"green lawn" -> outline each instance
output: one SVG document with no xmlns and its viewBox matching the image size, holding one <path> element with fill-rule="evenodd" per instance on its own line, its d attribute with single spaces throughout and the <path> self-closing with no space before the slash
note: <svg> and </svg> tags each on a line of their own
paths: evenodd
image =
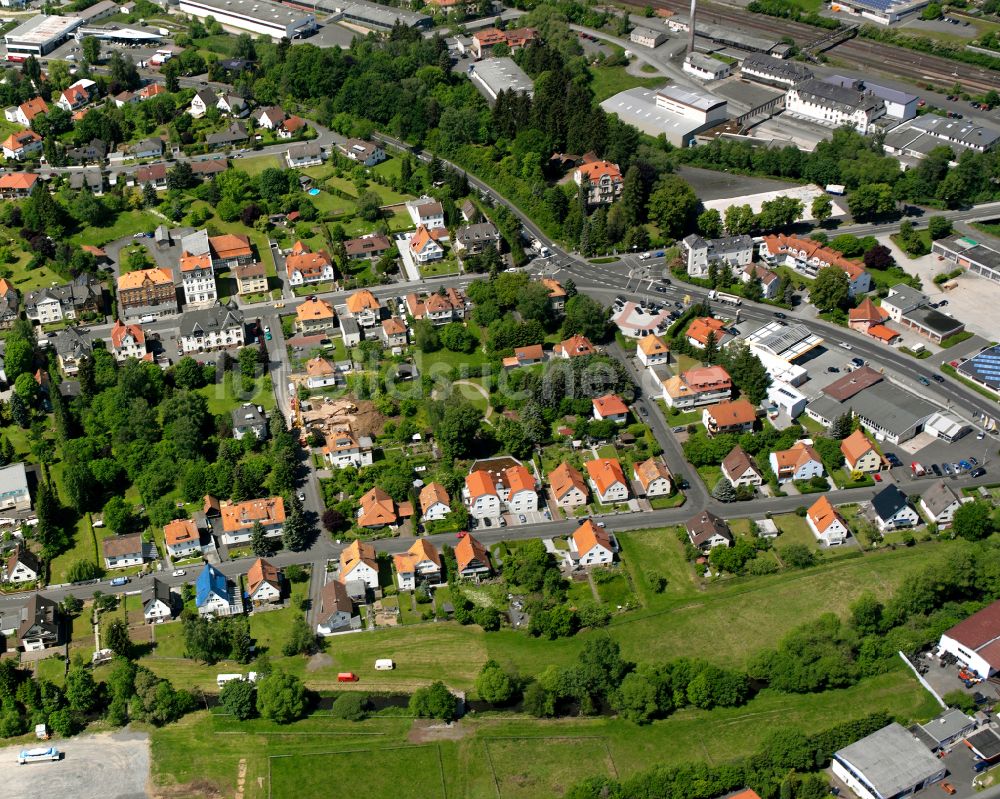
<svg viewBox="0 0 1000 799">
<path fill-rule="evenodd" d="M 454 275 L 459 274 L 459 267 L 457 261 L 447 258 L 441 260 L 425 264 L 419 265 L 420 274 L 425 278 L 446 275 Z"/>
<path fill-rule="evenodd" d="M 638 600 L 629 583 L 627 573 L 623 569 L 607 582 L 595 582 L 601 600 L 613 611 L 619 608 L 633 608 L 637 606 Z"/>
<path fill-rule="evenodd" d="M 241 158 L 234 162 L 234 167 L 252 176 L 258 175 L 266 169 L 270 168 L 283 169 L 287 168 L 287 164 L 277 155 L 263 155 L 247 158 Z"/>
<path fill-rule="evenodd" d="M 807 524 L 806 519 L 792 513 L 774 516 L 773 520 L 781 533 L 776 540 L 778 550 L 790 544 L 803 544 L 821 556 L 827 550 L 823 550 Z M 807 506 L 811 504 L 811 498 L 803 497 L 803 504 Z"/>
<path fill-rule="evenodd" d="M 206 397 L 209 412 L 213 414 L 220 414 L 227 413 L 245 403 L 251 402 L 264 407 L 266 412 L 274 409 L 276 405 L 275 395 L 269 378 L 265 376 L 257 379 L 255 383 L 255 391 L 251 394 L 244 394 L 242 387 L 234 384 L 234 373 L 228 373 L 224 376 L 223 383 L 211 384 L 196 390 Z"/>
<path fill-rule="evenodd" d="M 544 796 L 560 796 L 563 789 L 592 776 L 614 776 L 616 771 L 610 748 L 605 738 L 588 736 L 556 738 L 544 742 L 544 757 L 525 757 L 525 748 L 537 747 L 541 741 L 534 737 L 484 738 L 483 744 L 488 754 L 488 760 L 499 783 L 499 795 L 505 799 L 533 799 Z"/>
<path fill-rule="evenodd" d="M 468 368 L 478 368 L 488 360 L 484 352 L 477 348 L 473 353 L 456 353 L 442 348 L 434 353 L 417 353 L 415 357 L 418 368 L 422 374 L 433 373 L 438 364 L 460 369 L 464 366 Z"/>
<path fill-rule="evenodd" d="M 36 663 L 35 670 L 36 679 L 41 680 L 46 680 L 60 686 L 64 685 L 65 679 L 65 662 L 63 658 L 58 656 L 54 657 L 49 657 Z"/>
<path fill-rule="evenodd" d="M 50 584 L 61 584 L 68 581 L 68 571 L 77 561 L 89 561 L 102 565 L 98 559 L 90 526 L 86 517 L 82 517 L 78 522 L 74 533 L 72 547 L 54 558 L 50 566 Z"/>
<path fill-rule="evenodd" d="M 610 67 L 593 66 L 590 70 L 592 77 L 591 87 L 594 93 L 596 102 L 600 102 L 620 92 L 634 87 L 659 88 L 664 84 L 665 79 L 661 77 L 640 78 L 627 73 L 625 67 L 620 66 Z"/>
<path fill-rule="evenodd" d="M 140 232 L 153 232 L 158 225 L 164 221 L 158 216 L 142 210 L 131 210 L 119 214 L 112 224 L 106 227 L 89 227 L 85 228 L 70 238 L 71 243 L 78 245 L 90 245 L 100 247 L 114 240 Z"/>
</svg>

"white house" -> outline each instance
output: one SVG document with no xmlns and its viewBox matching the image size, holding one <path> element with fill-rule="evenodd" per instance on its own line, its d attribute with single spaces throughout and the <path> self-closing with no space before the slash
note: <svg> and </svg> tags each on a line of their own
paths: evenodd
<svg viewBox="0 0 1000 799">
<path fill-rule="evenodd" d="M 251 602 L 255 606 L 278 603 L 281 599 L 281 576 L 279 570 L 273 564 L 261 558 L 257 558 L 248 571 L 246 579 L 247 595 Z"/>
<path fill-rule="evenodd" d="M 163 529 L 167 553 L 173 559 L 179 559 L 196 555 L 201 553 L 200 533 L 194 519 L 178 519 L 166 524 Z"/>
<path fill-rule="evenodd" d="M 394 565 L 397 575 L 397 582 L 400 590 L 413 590 L 419 582 L 438 583 L 441 578 L 441 562 L 440 555 L 436 547 L 427 538 L 417 538 L 406 553 L 394 555 Z"/>
<path fill-rule="evenodd" d="M 538 511 L 538 496 L 533 474 L 524 466 L 520 464 L 507 469 L 504 474 L 506 486 L 508 487 L 508 493 L 505 501 L 509 512 L 515 514 L 520 514 Z"/>
<path fill-rule="evenodd" d="M 319 620 L 316 631 L 321 635 L 331 635 L 338 631 L 360 628 L 360 617 L 354 612 L 354 604 L 345 586 L 336 579 L 332 579 L 323 586 L 320 597 Z"/>
<path fill-rule="evenodd" d="M 419 494 L 419 500 L 421 511 L 421 518 L 422 522 L 436 521 L 444 518 L 451 512 L 449 495 L 442 485 L 436 482 L 430 482 L 423 487 Z"/>
<path fill-rule="evenodd" d="M 328 360 L 320 356 L 318 356 L 309 360 L 306 364 L 306 384 L 309 389 L 318 389 L 337 385 L 337 374 L 336 367 Z"/>
<path fill-rule="evenodd" d="M 432 236 L 428 228 L 419 225 L 416 232 L 410 235 L 408 241 L 408 247 L 415 261 L 419 263 L 427 263 L 442 259 L 444 255 L 444 250 Z"/>
<path fill-rule="evenodd" d="M 406 202 L 406 208 L 415 226 L 433 229 L 446 227 L 443 206 L 439 201 L 425 195 L 420 198 Z"/>
<path fill-rule="evenodd" d="M 685 527 L 690 543 L 705 553 L 717 546 L 731 546 L 734 539 L 728 524 L 722 519 L 709 511 L 705 510 L 687 521 Z"/>
<path fill-rule="evenodd" d="M 705 239 L 695 234 L 690 234 L 682 240 L 681 244 L 686 254 L 688 276 L 703 278 L 708 276 L 710 264 L 714 262 L 726 262 L 739 272 L 753 260 L 754 244 L 751 236 L 743 235 L 713 239 Z"/>
<path fill-rule="evenodd" d="M 17 545 L 3 564 L 2 581 L 15 584 L 35 582 L 41 572 L 41 565 L 35 555 L 28 550 Z"/>
<path fill-rule="evenodd" d="M 822 495 L 807 511 L 806 519 L 808 527 L 819 542 L 828 546 L 839 545 L 845 542 L 849 535 L 849 530 L 846 520 L 832 505 L 826 495 Z"/>
<path fill-rule="evenodd" d="M 821 458 L 809 441 L 797 441 L 792 447 L 786 450 L 772 452 L 769 457 L 771 468 L 780 483 L 795 480 L 808 480 L 814 477 L 824 475 L 825 471 Z"/>
<path fill-rule="evenodd" d="M 666 496 L 670 494 L 672 489 L 671 474 L 665 465 L 658 458 L 652 457 L 645 461 L 633 464 L 634 476 L 641 486 L 647 498 L 661 496 Z"/>
<path fill-rule="evenodd" d="M 218 296 L 212 259 L 209 253 L 195 255 L 184 251 L 180 257 L 179 266 L 181 274 L 185 303 L 189 308 L 212 305 L 216 303 Z"/>
<path fill-rule="evenodd" d="M 289 147 L 286 153 L 286 162 L 290 168 L 301 168 L 311 166 L 317 166 L 323 164 L 323 151 L 321 146 L 314 141 L 309 141 Z"/>
<path fill-rule="evenodd" d="M 340 568 L 336 578 L 347 587 L 350 583 L 358 583 L 372 589 L 378 588 L 378 565 L 375 550 L 371 544 L 356 539 L 340 553 Z"/>
<path fill-rule="evenodd" d="M 336 468 L 342 469 L 351 466 L 358 468 L 371 465 L 373 461 L 373 446 L 371 438 L 366 436 L 356 437 L 350 429 L 347 427 L 329 432 L 322 450 L 325 461 Z"/>
<path fill-rule="evenodd" d="M 937 524 L 939 528 L 946 528 L 951 526 L 955 513 L 963 503 L 963 498 L 942 480 L 934 483 L 924 492 L 919 501 L 919 505 L 929 520 Z"/>
<path fill-rule="evenodd" d="M 218 97 L 211 88 L 205 88 L 197 90 L 192 100 L 188 110 L 189 115 L 196 119 L 205 115 L 209 108 L 218 108 Z"/>
<path fill-rule="evenodd" d="M 386 154 L 382 146 L 376 143 L 366 141 L 359 139 L 348 139 L 341 147 L 342 151 L 347 158 L 361 163 L 368 167 L 372 167 L 386 160 Z"/>
<path fill-rule="evenodd" d="M 862 430 L 858 429 L 845 439 L 841 441 L 840 449 L 844 457 L 847 468 L 853 472 L 870 473 L 879 471 L 882 466 L 881 456 Z"/>
<path fill-rule="evenodd" d="M 629 411 L 625 403 L 617 396 L 613 394 L 608 394 L 603 396 L 592 399 L 593 416 L 595 420 L 600 421 L 608 420 L 620 424 L 624 424 L 627 420 Z"/>
<path fill-rule="evenodd" d="M 607 565 L 612 563 L 614 558 L 614 548 L 609 534 L 603 529 L 595 525 L 591 520 L 588 520 L 575 530 L 569 540 L 570 554 L 574 561 L 580 566 L 588 566 Z"/>
<path fill-rule="evenodd" d="M 118 535 L 104 539 L 102 543 L 103 554 L 106 568 L 111 569 L 125 568 L 142 565 L 144 558 L 144 545 L 140 532 L 126 535 Z"/>
<path fill-rule="evenodd" d="M 669 363 L 670 353 L 669 348 L 663 340 L 658 336 L 654 334 L 648 334 L 639 340 L 637 350 L 637 356 L 639 361 L 646 367 Z"/>
<path fill-rule="evenodd" d="M 477 470 L 467 475 L 463 492 L 463 499 L 470 513 L 475 519 L 498 518 L 501 513 L 501 501 L 496 486 L 487 471 Z"/>
<path fill-rule="evenodd" d="M 110 333 L 111 351 L 117 361 L 123 361 L 129 358 L 143 359 L 147 352 L 145 334 L 140 325 L 126 325 L 117 319 Z"/>
<path fill-rule="evenodd" d="M 161 623 L 173 617 L 173 601 L 169 585 L 154 577 L 152 587 L 143 591 L 141 595 L 144 619 L 148 623 Z"/>
<path fill-rule="evenodd" d="M 881 532 L 886 532 L 913 527 L 920 523 L 920 518 L 916 511 L 909 505 L 907 496 L 895 484 L 890 484 L 872 498 L 870 506 L 875 522 Z"/>
<path fill-rule="evenodd" d="M 244 346 L 245 340 L 244 320 L 241 312 L 234 307 L 221 305 L 187 312 L 182 317 L 180 327 L 181 350 L 185 354 L 200 352 L 230 347 Z"/>
<path fill-rule="evenodd" d="M 867 132 L 871 123 L 886 115 L 885 103 L 874 95 L 845 86 L 841 86 L 816 78 L 811 78 L 789 87 L 785 96 L 786 113 L 802 117 L 832 128 L 851 126 L 864 136 Z"/>
<path fill-rule="evenodd" d="M 741 446 L 737 444 L 723 460 L 721 466 L 722 473 L 734 487 L 747 486 L 761 486 L 764 482 L 763 477 L 757 464 L 751 456 L 743 450 Z"/>
<path fill-rule="evenodd" d="M 233 614 L 233 591 L 226 577 L 211 564 L 206 564 L 196 581 L 196 605 L 201 616 L 227 616 Z"/>
<path fill-rule="evenodd" d="M 579 471 L 565 461 L 548 474 L 548 480 L 552 496 L 558 507 L 572 510 L 587 504 L 588 490 L 586 482 Z"/>
<path fill-rule="evenodd" d="M 586 462 L 585 466 L 588 473 L 590 486 L 601 503 L 608 504 L 627 500 L 630 493 L 629 485 L 618 460 L 611 458 L 600 458 Z"/>
</svg>

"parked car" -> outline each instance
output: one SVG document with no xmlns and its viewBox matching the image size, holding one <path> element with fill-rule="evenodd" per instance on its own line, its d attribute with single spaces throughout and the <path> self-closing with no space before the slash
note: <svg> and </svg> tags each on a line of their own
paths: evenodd
<svg viewBox="0 0 1000 799">
<path fill-rule="evenodd" d="M 952 795 L 956 793 L 956 788 L 952 784 L 948 782 L 942 781 L 940 784 L 941 787 L 947 794 Z"/>
<path fill-rule="evenodd" d="M 665 285 L 672 285 L 672 281 L 671 280 L 667 278 L 663 278 L 660 282 Z"/>
<path fill-rule="evenodd" d="M 272 340 L 272 335 L 269 326 L 265 326 L 264 329 L 264 334 L 265 338 L 268 342 Z"/>
<path fill-rule="evenodd" d="M 177 569 L 172 572 L 172 576 L 177 577 L 184 576 L 186 575 L 186 571 L 182 569 Z"/>
<path fill-rule="evenodd" d="M 949 475 L 950 476 L 953 472 L 951 465 L 948 463 L 942 463 L 942 469 L 945 475 Z"/>
<path fill-rule="evenodd" d="M 973 467 L 977 467 L 979 465 L 978 460 L 974 457 L 970 457 L 966 459 Z"/>
<path fill-rule="evenodd" d="M 883 481 L 880 474 L 876 472 L 876 473 L 873 474 L 873 478 L 875 482 L 879 483 Z"/>
<path fill-rule="evenodd" d="M 885 455 L 886 459 L 893 467 L 897 467 L 902 466 L 902 462 L 895 453 L 887 452 Z"/>
<path fill-rule="evenodd" d="M 526 516 L 523 514 L 519 514 L 518 519 L 519 523 L 524 524 L 526 523 Z"/>
<path fill-rule="evenodd" d="M 983 477 L 986 473 L 986 470 L 982 467 L 978 467 L 970 472 L 970 477 L 975 478 Z"/>
<path fill-rule="evenodd" d="M 831 366 L 827 368 L 827 372 L 830 373 L 839 373 L 840 369 L 839 368 L 834 366 Z"/>
<path fill-rule="evenodd" d="M 775 318 L 783 320 L 787 318 L 786 314 L 782 312 L 775 312 L 774 315 Z"/>
<path fill-rule="evenodd" d="M 942 473 L 940 468 L 938 464 L 932 464 L 930 468 L 935 475 L 936 476 L 940 477 Z"/>
</svg>

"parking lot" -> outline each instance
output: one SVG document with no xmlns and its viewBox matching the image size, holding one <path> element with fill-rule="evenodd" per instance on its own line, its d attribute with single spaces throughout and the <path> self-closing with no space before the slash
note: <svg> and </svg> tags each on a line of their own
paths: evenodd
<svg viewBox="0 0 1000 799">
<path fill-rule="evenodd" d="M 148 736 L 143 733 L 118 732 L 83 736 L 53 743 L 64 754 L 59 762 L 41 762 L 20 766 L 17 762 L 18 753 L 25 747 L 20 746 L 8 747 L 0 750 L 0 783 L 3 787 L 2 795 L 22 799 L 51 799 L 55 797 L 102 797 L 106 799 L 144 799 L 148 796 L 146 786 L 149 776 L 150 761 Z"/>
</svg>

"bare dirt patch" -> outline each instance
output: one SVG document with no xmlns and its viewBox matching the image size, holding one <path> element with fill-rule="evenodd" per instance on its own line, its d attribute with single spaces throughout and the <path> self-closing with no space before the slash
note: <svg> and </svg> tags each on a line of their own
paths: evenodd
<svg viewBox="0 0 1000 799">
<path fill-rule="evenodd" d="M 415 719 L 408 734 L 408 742 L 416 744 L 422 744 L 440 740 L 457 741 L 462 740 L 474 734 L 474 730 L 469 726 L 463 725 L 459 722 L 444 724 L 424 719 Z"/>
<path fill-rule="evenodd" d="M 215 784 L 205 780 L 197 780 L 188 783 L 156 788 L 153 794 L 154 799 L 175 799 L 175 797 L 189 797 L 196 796 L 202 799 L 221 799 L 224 795 Z"/>
<path fill-rule="evenodd" d="M 328 667 L 333 665 L 333 659 L 329 654 L 323 653 L 318 653 L 309 658 L 306 665 L 306 671 L 311 673 L 320 671 Z"/>
</svg>

